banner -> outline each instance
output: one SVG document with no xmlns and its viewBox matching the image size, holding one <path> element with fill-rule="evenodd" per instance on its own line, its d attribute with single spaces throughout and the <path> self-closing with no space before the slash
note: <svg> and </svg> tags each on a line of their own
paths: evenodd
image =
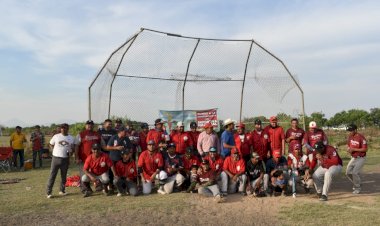
<svg viewBox="0 0 380 226">
<path fill-rule="evenodd" d="M 159 110 L 159 117 L 165 122 L 164 125 L 168 133 L 177 127 L 177 122 L 183 121 L 185 131 L 190 131 L 190 123 L 194 121 L 197 123 L 199 129 L 203 128 L 206 122 L 211 122 L 214 128 L 214 130 L 219 131 L 219 125 L 217 115 L 217 108 L 212 109 L 204 110 L 191 110 L 179 111 L 175 111 Z"/>
</svg>

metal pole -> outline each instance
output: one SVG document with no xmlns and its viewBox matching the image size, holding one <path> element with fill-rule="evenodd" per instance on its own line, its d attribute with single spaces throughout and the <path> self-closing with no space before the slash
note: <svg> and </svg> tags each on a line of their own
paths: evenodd
<svg viewBox="0 0 380 226">
<path fill-rule="evenodd" d="M 117 73 L 120 67 L 125 55 L 128 51 L 136 39 L 137 37 L 144 29 L 141 29 L 134 37 L 131 43 L 123 54 L 121 58 L 117 68 L 115 72 L 110 86 L 109 101 L 108 114 L 108 118 L 110 118 L 111 105 L 112 91 L 114 81 L 117 75 Z"/>
<path fill-rule="evenodd" d="M 250 46 L 246 62 L 242 85 L 241 98 L 240 109 L 240 113 L 239 122 L 242 122 L 242 112 L 243 102 L 244 92 L 245 82 L 246 80 L 247 68 L 250 57 L 253 44 L 254 43 L 252 39 Z"/>
<path fill-rule="evenodd" d="M 92 116 L 91 111 L 91 91 L 90 91 L 93 85 L 110 60 L 117 51 L 118 51 L 128 43 L 129 43 L 129 41 L 135 38 L 137 34 L 138 34 L 142 31 L 139 32 L 135 34 L 125 42 L 121 45 L 115 50 L 114 50 L 108 58 L 106 62 L 104 63 L 102 67 L 99 71 L 95 77 L 92 81 L 88 89 L 89 89 L 88 93 L 89 97 L 87 98 L 89 99 L 88 106 L 89 114 L 89 118 L 90 120 Z"/>
<path fill-rule="evenodd" d="M 259 44 L 255 42 L 256 45 L 258 46 L 273 57 L 279 61 L 283 66 L 291 78 L 298 88 L 301 93 L 302 99 L 302 113 L 304 118 L 303 120 L 304 126 L 304 130 L 306 129 L 305 120 L 305 113 L 304 98 L 304 94 L 302 89 L 299 84 L 294 77 L 290 72 L 287 67 L 283 62 L 282 60 L 281 60 L 276 56 L 270 52 L 262 46 Z"/>
<path fill-rule="evenodd" d="M 185 88 L 187 80 L 190 64 L 197 48 L 200 41 L 200 39 L 198 39 L 193 51 L 189 60 L 188 63 L 186 71 L 186 73 L 183 86 L 182 93 L 182 121 L 184 121 L 184 109 L 185 93 Z"/>
</svg>

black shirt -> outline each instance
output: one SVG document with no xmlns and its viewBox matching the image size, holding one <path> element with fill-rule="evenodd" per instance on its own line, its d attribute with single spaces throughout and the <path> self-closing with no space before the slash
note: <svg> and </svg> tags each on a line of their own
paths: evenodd
<svg viewBox="0 0 380 226">
<path fill-rule="evenodd" d="M 133 147 L 132 146 L 131 142 L 128 137 L 121 138 L 117 135 L 115 135 L 111 137 L 107 145 L 110 146 L 124 146 L 125 149 Z M 121 151 L 117 150 L 113 150 L 108 153 L 110 153 L 109 155 L 112 161 L 119 161 L 121 158 Z"/>
<path fill-rule="evenodd" d="M 102 129 L 98 129 L 100 130 L 98 131 L 101 136 L 102 144 L 107 145 L 111 137 L 117 134 L 116 130 L 112 129 L 112 128 L 109 130 L 107 130 L 103 128 L 100 128 Z M 108 153 L 109 151 L 102 149 L 102 151 Z"/>
<path fill-rule="evenodd" d="M 260 177 L 261 173 L 265 173 L 263 162 L 260 160 L 255 164 L 253 164 L 251 160 L 248 160 L 246 164 L 246 172 L 251 182 L 252 181 L 253 181 Z"/>
</svg>

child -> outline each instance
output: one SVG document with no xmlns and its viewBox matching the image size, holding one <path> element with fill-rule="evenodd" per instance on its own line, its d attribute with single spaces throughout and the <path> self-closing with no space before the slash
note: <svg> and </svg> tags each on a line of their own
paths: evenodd
<svg viewBox="0 0 380 226">
<path fill-rule="evenodd" d="M 282 170 L 273 170 L 271 174 L 272 175 L 271 180 L 272 180 L 272 184 L 274 192 L 281 192 L 281 195 L 284 196 L 285 196 L 285 192 L 287 187 L 287 182 L 285 178 L 284 174 Z"/>
<path fill-rule="evenodd" d="M 190 171 L 190 183 L 191 183 L 189 187 L 186 192 L 188 193 L 192 193 L 195 190 L 198 183 L 199 182 L 198 167 L 197 165 L 192 165 Z"/>
<path fill-rule="evenodd" d="M 304 187 L 306 193 L 310 193 L 310 189 L 313 185 L 313 181 L 310 175 L 309 171 L 309 167 L 310 163 L 308 158 L 306 154 L 305 156 L 303 153 L 300 145 L 296 145 L 294 148 L 293 154 L 290 153 L 288 157 L 288 162 L 289 174 L 291 178 L 289 181 L 289 186 L 293 187 L 292 188 L 293 197 L 297 196 L 296 195 L 296 183 L 297 183 L 301 182 Z"/>
</svg>

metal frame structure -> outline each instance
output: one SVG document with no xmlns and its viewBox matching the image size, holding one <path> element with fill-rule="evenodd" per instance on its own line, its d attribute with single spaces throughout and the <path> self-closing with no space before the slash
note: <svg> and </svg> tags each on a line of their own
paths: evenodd
<svg viewBox="0 0 380 226">
<path fill-rule="evenodd" d="M 304 130 L 306 126 L 305 121 L 304 93 L 298 82 L 295 78 L 290 72 L 284 63 L 279 58 L 252 39 L 251 40 L 237 39 L 222 39 L 202 38 L 186 36 L 149 29 L 145 28 L 141 28 L 140 31 L 135 34 L 114 51 L 107 60 L 97 74 L 94 79 L 91 83 L 88 89 L 89 101 L 88 109 L 89 111 L 89 119 L 91 119 L 92 112 L 91 111 L 91 88 L 99 76 L 102 71 L 113 56 L 119 50 L 129 43 L 130 44 L 123 54 L 116 71 L 113 74 L 113 78 L 110 87 L 109 100 L 108 113 L 108 117 L 110 117 L 111 107 L 112 91 L 112 87 L 116 76 L 135 78 L 155 79 L 162 80 L 183 81 L 184 83 L 182 89 L 182 111 L 186 110 L 185 109 L 185 89 L 187 81 L 221 81 L 225 82 L 230 81 L 242 81 L 242 85 L 240 105 L 240 111 L 239 118 L 241 122 L 242 118 L 243 105 L 244 93 L 244 89 L 247 71 L 248 66 L 252 48 L 253 44 L 257 45 L 260 48 L 269 54 L 275 59 L 280 62 L 285 69 L 288 74 L 296 85 L 301 94 L 302 100 L 302 119 Z M 132 45 L 134 41 L 138 38 L 139 34 L 145 30 L 148 31 L 176 37 L 189 39 L 193 39 L 197 40 L 196 44 L 188 61 L 186 70 L 185 79 L 165 78 L 159 78 L 139 76 L 129 75 L 119 75 L 118 72 L 121 64 L 126 54 Z M 216 41 L 229 41 L 250 42 L 249 50 L 245 65 L 244 74 L 243 80 L 238 79 L 230 80 L 217 80 L 219 79 L 209 80 L 210 79 L 204 80 L 200 79 L 194 80 L 188 79 L 188 75 L 190 66 L 194 55 L 197 49 L 198 45 L 201 40 Z"/>
</svg>

